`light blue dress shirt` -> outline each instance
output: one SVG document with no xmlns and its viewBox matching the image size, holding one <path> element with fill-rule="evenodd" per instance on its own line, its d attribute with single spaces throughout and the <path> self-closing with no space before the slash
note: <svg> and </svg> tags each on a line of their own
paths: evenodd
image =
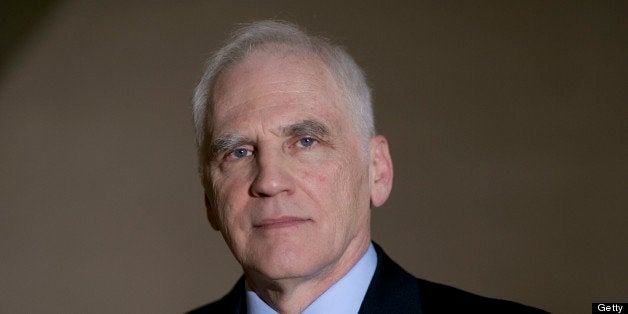
<svg viewBox="0 0 628 314">
<path fill-rule="evenodd" d="M 304 314 L 338 314 L 357 313 L 360 307 L 376 268 L 377 264 L 377 256 L 372 242 L 366 253 L 350 271 L 321 295 L 302 312 Z M 253 291 L 246 285 L 247 314 L 277 314 L 277 312 L 269 306 Z"/>
</svg>

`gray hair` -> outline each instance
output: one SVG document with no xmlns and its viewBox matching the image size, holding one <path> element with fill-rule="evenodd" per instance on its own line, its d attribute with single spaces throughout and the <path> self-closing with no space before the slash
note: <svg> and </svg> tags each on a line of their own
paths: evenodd
<svg viewBox="0 0 628 314">
<path fill-rule="evenodd" d="M 347 52 L 340 46 L 331 44 L 327 39 L 321 37 L 309 35 L 295 25 L 281 21 L 265 20 L 246 25 L 237 30 L 226 44 L 213 55 L 208 61 L 203 75 L 195 90 L 193 101 L 193 115 L 196 134 L 196 140 L 201 166 L 205 164 L 208 140 L 207 136 L 209 109 L 212 101 L 214 85 L 221 73 L 230 66 L 243 59 L 256 49 L 265 46 L 275 46 L 284 45 L 301 49 L 318 57 L 325 63 L 339 85 L 343 95 L 351 106 L 351 110 L 354 115 L 355 126 L 363 142 L 364 149 L 367 153 L 369 139 L 375 135 L 373 114 L 370 91 L 363 72 Z"/>
</svg>

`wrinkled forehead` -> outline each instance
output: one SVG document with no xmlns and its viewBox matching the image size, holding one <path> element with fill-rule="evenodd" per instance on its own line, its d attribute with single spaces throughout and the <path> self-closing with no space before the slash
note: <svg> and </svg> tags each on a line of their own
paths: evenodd
<svg viewBox="0 0 628 314">
<path fill-rule="evenodd" d="M 210 133 L 221 125 L 245 113 L 249 113 L 264 109 L 270 106 L 276 107 L 302 105 L 304 110 L 330 112 L 346 117 L 349 113 L 349 109 L 341 94 L 339 85 L 326 63 L 317 56 L 298 47 L 280 46 L 260 47 L 249 53 L 242 59 L 232 64 L 221 72 L 214 85 L 207 127 Z"/>
</svg>

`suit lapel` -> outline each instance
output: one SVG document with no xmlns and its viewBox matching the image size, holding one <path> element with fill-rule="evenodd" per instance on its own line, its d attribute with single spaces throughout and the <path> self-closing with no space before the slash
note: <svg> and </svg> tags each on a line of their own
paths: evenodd
<svg viewBox="0 0 628 314">
<path fill-rule="evenodd" d="M 222 305 L 218 308 L 224 313 L 245 314 L 247 313 L 246 300 L 245 279 L 243 275 L 233 288 L 223 299 L 219 301 Z"/>
<path fill-rule="evenodd" d="M 414 277 L 405 271 L 385 254 L 380 246 L 373 242 L 378 258 L 377 267 L 366 294 L 361 306 L 359 313 L 365 314 L 378 313 L 422 313 L 419 298 L 419 293 L 417 281 Z"/>
</svg>

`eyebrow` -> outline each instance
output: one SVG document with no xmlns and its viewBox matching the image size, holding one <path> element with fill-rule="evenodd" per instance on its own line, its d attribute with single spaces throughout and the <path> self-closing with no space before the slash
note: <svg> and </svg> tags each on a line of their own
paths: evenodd
<svg viewBox="0 0 628 314">
<path fill-rule="evenodd" d="M 283 128 L 283 134 L 286 136 L 301 136 L 310 135 L 321 138 L 326 138 L 330 133 L 328 128 L 323 123 L 313 120 L 305 120 L 300 122 L 299 122 Z"/>
<path fill-rule="evenodd" d="M 209 151 L 212 159 L 225 152 L 232 150 L 238 147 L 251 142 L 250 140 L 243 136 L 235 134 L 225 134 L 218 137 L 211 141 L 211 143 L 209 147 Z"/>
<path fill-rule="evenodd" d="M 330 132 L 327 126 L 320 122 L 313 120 L 305 120 L 282 128 L 281 132 L 283 136 L 304 136 L 309 135 L 323 139 L 327 138 Z M 212 158 L 214 158 L 225 152 L 233 150 L 240 146 L 253 143 L 251 139 L 241 135 L 228 133 L 220 136 L 212 140 L 209 146 L 209 152 Z"/>
</svg>

